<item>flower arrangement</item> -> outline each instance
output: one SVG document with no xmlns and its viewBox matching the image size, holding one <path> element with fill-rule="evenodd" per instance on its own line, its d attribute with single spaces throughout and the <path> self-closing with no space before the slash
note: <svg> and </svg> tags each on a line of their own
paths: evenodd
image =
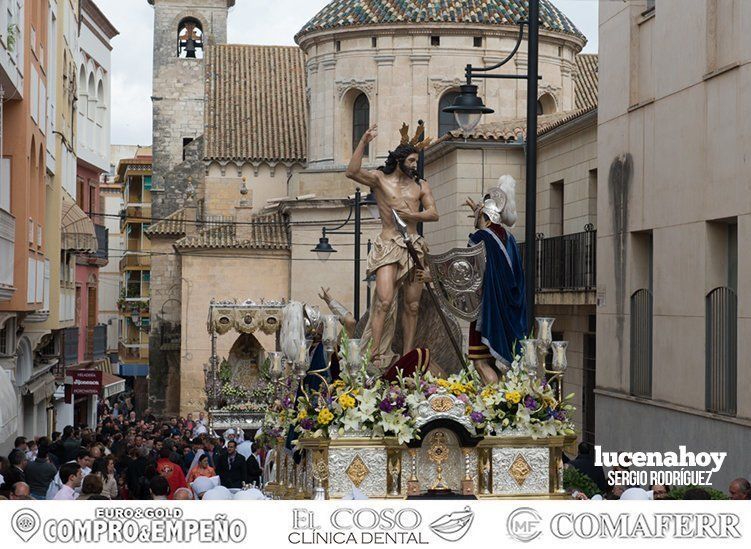
<svg viewBox="0 0 751 549">
<path fill-rule="evenodd" d="M 478 436 L 510 434 L 525 434 L 534 438 L 575 434 L 570 418 L 572 393 L 559 401 L 552 385 L 529 374 L 521 365 L 522 361 L 519 356 L 499 382 L 483 386 L 477 372 L 470 368 L 442 379 L 429 372 L 419 373 L 409 377 L 400 376 L 390 384 L 377 376 L 368 376 L 369 358 L 366 354 L 357 372 L 343 368 L 341 378 L 329 383 L 324 379 L 317 390 L 306 390 L 295 400 L 296 384 L 289 378 L 276 384 L 270 382 L 265 396 L 269 406 L 260 436 L 283 437 L 291 425 L 300 437 L 326 438 L 352 435 L 365 436 L 394 436 L 401 443 L 407 443 L 419 437 L 419 431 L 416 426 L 420 407 L 435 395 L 444 395 L 464 405 L 464 413 Z M 342 337 L 340 357 L 342 364 L 348 361 L 346 336 Z"/>
</svg>

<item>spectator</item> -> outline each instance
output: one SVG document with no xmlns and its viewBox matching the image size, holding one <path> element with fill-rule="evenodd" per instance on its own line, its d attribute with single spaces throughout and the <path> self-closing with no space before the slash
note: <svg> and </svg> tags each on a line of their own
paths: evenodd
<svg viewBox="0 0 751 549">
<path fill-rule="evenodd" d="M 157 475 L 151 479 L 150 484 L 150 488 L 152 499 L 157 500 L 167 500 L 170 492 L 170 487 L 169 483 L 166 478 L 160 475 Z"/>
<path fill-rule="evenodd" d="M 260 458 L 256 455 L 258 451 L 258 444 L 254 441 L 251 446 L 251 454 L 246 461 L 246 465 L 247 469 L 246 473 L 247 483 L 260 487 L 261 483 L 262 471 L 260 463 Z"/>
<path fill-rule="evenodd" d="M 174 494 L 173 500 L 194 500 L 193 495 L 190 489 L 186 488 L 179 488 Z"/>
<path fill-rule="evenodd" d="M 667 499 L 670 492 L 670 486 L 663 485 L 659 484 L 655 484 L 650 488 L 653 493 L 653 500 L 662 500 Z"/>
<path fill-rule="evenodd" d="M 711 498 L 709 493 L 705 489 L 695 487 L 687 490 L 684 494 L 683 500 L 710 500 Z"/>
<path fill-rule="evenodd" d="M 28 449 L 27 441 L 26 437 L 22 436 L 19 436 L 15 438 L 14 445 L 14 449 L 19 450 L 25 453 Z"/>
<path fill-rule="evenodd" d="M 227 454 L 220 457 L 218 461 L 216 469 L 221 481 L 221 485 L 227 488 L 241 488 L 246 479 L 246 467 L 245 458 L 236 451 L 237 444 L 234 440 L 230 440 L 227 444 Z"/>
<path fill-rule="evenodd" d="M 209 465 L 209 454 L 204 453 L 198 458 L 198 462 L 196 466 L 192 468 L 186 480 L 188 484 L 192 484 L 198 477 L 212 477 L 216 475 L 215 469 Z"/>
<path fill-rule="evenodd" d="M 83 478 L 81 490 L 81 494 L 78 498 L 78 500 L 88 500 L 92 498 L 92 496 L 98 496 L 102 495 L 103 487 L 103 482 L 101 476 L 98 474 L 90 474 Z"/>
<path fill-rule="evenodd" d="M 115 461 L 113 456 L 109 454 L 109 456 L 95 460 L 95 461 L 92 467 L 92 474 L 96 474 L 101 477 L 103 484 L 103 488 L 101 494 L 105 496 L 109 499 L 116 499 L 118 495 L 118 487 L 117 480 L 115 476 Z"/>
<path fill-rule="evenodd" d="M 57 492 L 54 497 L 55 500 L 74 500 L 79 496 L 75 491 L 82 483 L 83 477 L 80 464 L 73 462 L 69 462 L 62 465 L 59 472 L 60 477 L 63 481 L 63 485 Z"/>
<path fill-rule="evenodd" d="M 46 494 L 49 486 L 55 477 L 58 469 L 51 463 L 48 457 L 49 451 L 47 446 L 40 445 L 38 450 L 36 459 L 28 464 L 25 471 L 26 481 L 29 484 L 31 496 L 35 499 L 42 500 L 46 499 Z"/>
<path fill-rule="evenodd" d="M 9 458 L 10 467 L 4 475 L 5 490 L 9 492 L 11 491 L 14 484 L 18 482 L 26 482 L 25 469 L 28 463 L 25 455 L 25 451 L 19 448 L 15 448 L 9 455 L 8 460 Z"/>
<path fill-rule="evenodd" d="M 160 458 L 157 463 L 157 472 L 168 481 L 170 488 L 170 493 L 174 494 L 175 491 L 179 488 L 187 488 L 187 483 L 184 474 L 180 465 L 175 463 L 171 458 L 172 453 L 169 448 L 165 447 L 161 450 Z"/>
<path fill-rule="evenodd" d="M 578 456 L 568 464 L 573 467 L 583 474 L 591 479 L 598 487 L 600 491 L 604 493 L 608 490 L 608 484 L 602 467 L 595 465 L 592 445 L 587 442 L 581 442 L 578 446 Z"/>
<path fill-rule="evenodd" d="M 751 485 L 747 479 L 743 478 L 737 478 L 730 483 L 729 490 L 730 499 L 735 500 L 747 500 L 751 499 Z"/>
<path fill-rule="evenodd" d="M 12 490 L 10 497 L 11 500 L 23 500 L 34 499 L 30 497 L 30 489 L 29 485 L 25 482 L 17 482 L 13 485 Z"/>
</svg>

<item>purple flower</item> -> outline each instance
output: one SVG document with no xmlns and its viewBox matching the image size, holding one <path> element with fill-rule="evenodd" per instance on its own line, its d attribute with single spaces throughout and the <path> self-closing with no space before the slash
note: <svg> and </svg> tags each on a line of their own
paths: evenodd
<svg viewBox="0 0 751 549">
<path fill-rule="evenodd" d="M 314 421 L 310 418 L 306 418 L 302 420 L 301 419 L 300 425 L 302 429 L 307 430 L 312 430 L 314 426 Z"/>
<path fill-rule="evenodd" d="M 464 394 L 460 394 L 457 398 L 462 402 L 466 404 L 469 402 L 469 398 Z"/>
<path fill-rule="evenodd" d="M 382 400 L 379 406 L 380 410 L 387 413 L 391 412 L 393 410 L 393 406 L 389 401 L 388 399 L 383 399 L 385 400 Z"/>
<path fill-rule="evenodd" d="M 428 396 L 431 395 L 435 394 L 438 390 L 437 386 L 433 385 L 428 386 L 428 387 L 426 392 Z"/>
<path fill-rule="evenodd" d="M 524 403 L 527 409 L 531 410 L 535 410 L 538 406 L 538 402 L 532 397 L 530 396 L 526 396 L 528 397 L 525 397 Z"/>
<path fill-rule="evenodd" d="M 291 398 L 288 396 L 286 396 L 283 401 L 283 405 L 285 408 L 289 408 L 291 406 L 292 402 Z"/>
<path fill-rule="evenodd" d="M 553 417 L 557 420 L 564 421 L 566 420 L 566 415 L 564 411 L 557 411 L 553 413 Z"/>
<path fill-rule="evenodd" d="M 475 411 L 470 414 L 470 416 L 471 420 L 476 423 L 482 423 L 485 421 L 485 417 L 483 413 Z"/>
</svg>

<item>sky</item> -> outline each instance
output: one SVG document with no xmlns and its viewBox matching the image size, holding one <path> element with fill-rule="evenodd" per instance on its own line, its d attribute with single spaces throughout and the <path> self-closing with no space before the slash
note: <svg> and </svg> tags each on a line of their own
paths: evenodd
<svg viewBox="0 0 751 549">
<path fill-rule="evenodd" d="M 145 0 L 94 0 L 120 34 L 112 40 L 112 80 L 111 143 L 116 144 L 151 145 L 151 96 L 153 28 L 153 7 Z M 232 43 L 269 45 L 294 45 L 293 35 L 330 0 L 237 0 L 235 7 L 230 10 L 228 24 L 228 41 Z M 553 0 L 554 4 L 567 15 L 589 40 L 583 52 L 596 53 L 598 37 L 598 0 Z"/>
</svg>

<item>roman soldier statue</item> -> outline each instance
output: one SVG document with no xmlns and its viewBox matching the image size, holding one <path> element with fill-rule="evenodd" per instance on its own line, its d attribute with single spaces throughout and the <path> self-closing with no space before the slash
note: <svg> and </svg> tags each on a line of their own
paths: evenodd
<svg viewBox="0 0 751 549">
<path fill-rule="evenodd" d="M 515 344 L 527 335 L 524 272 L 520 253 L 515 238 L 505 227 L 512 227 L 517 221 L 515 198 L 516 181 L 509 175 L 500 176 L 498 185 L 490 190 L 479 204 L 468 198 L 466 203 L 474 212 L 476 232 L 469 236 L 470 247 L 484 242 L 486 259 L 479 316 L 469 326 L 469 357 L 486 383 L 492 383 L 498 380 L 504 371 L 513 361 L 516 350 Z"/>
</svg>

